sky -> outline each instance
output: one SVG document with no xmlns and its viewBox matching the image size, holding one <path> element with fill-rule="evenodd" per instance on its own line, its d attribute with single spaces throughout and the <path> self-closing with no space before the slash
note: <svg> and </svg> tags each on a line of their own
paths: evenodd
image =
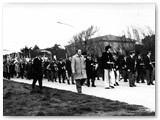
<svg viewBox="0 0 160 120">
<path fill-rule="evenodd" d="M 125 32 L 128 26 L 134 26 L 142 28 L 148 26 L 155 32 L 155 4 L 6 4 L 3 8 L 3 19 L 2 23 L 3 41 L 3 53 L 19 52 L 21 48 L 28 47 L 33 47 L 37 45 L 42 49 L 54 46 L 54 44 L 60 44 L 62 48 L 71 40 L 74 35 L 86 29 L 92 25 L 98 27 L 99 29 L 98 33 L 95 34 L 95 37 L 109 34 L 113 35 L 122 36 L 124 30 Z M 60 25 L 58 22 L 65 23 Z"/>
</svg>

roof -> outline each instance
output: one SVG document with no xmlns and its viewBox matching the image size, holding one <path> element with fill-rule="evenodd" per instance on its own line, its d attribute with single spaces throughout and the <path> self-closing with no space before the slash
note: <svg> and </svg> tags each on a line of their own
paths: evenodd
<svg viewBox="0 0 160 120">
<path fill-rule="evenodd" d="M 94 41 L 99 40 L 115 41 L 135 41 L 135 40 L 128 38 L 127 38 L 124 36 L 118 36 L 112 35 L 108 34 L 110 35 L 99 36 L 101 37 L 92 38 L 89 40 L 96 40 Z"/>
<path fill-rule="evenodd" d="M 121 36 L 120 38 L 120 36 L 110 35 L 103 35 L 105 36 L 101 36 L 89 39 L 90 40 L 94 40 L 94 42 L 104 41 L 113 42 L 133 42 L 134 44 L 135 40 L 134 39 L 126 38 L 125 36 Z M 74 44 L 74 43 L 71 44 L 64 47 L 75 45 Z"/>
</svg>

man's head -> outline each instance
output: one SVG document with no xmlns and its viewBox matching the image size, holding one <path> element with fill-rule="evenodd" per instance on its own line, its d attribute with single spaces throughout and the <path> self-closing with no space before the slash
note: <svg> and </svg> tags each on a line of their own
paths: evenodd
<svg viewBox="0 0 160 120">
<path fill-rule="evenodd" d="M 132 53 L 133 58 L 135 55 L 135 53 Z"/>
<path fill-rule="evenodd" d="M 125 61 L 127 58 L 126 54 L 124 57 Z"/>
<path fill-rule="evenodd" d="M 107 51 L 110 52 L 111 50 L 111 46 L 109 45 L 105 47 L 106 53 Z"/>
<path fill-rule="evenodd" d="M 138 59 L 141 59 L 142 57 L 142 55 L 140 54 L 138 54 Z"/>
<path fill-rule="evenodd" d="M 151 51 L 148 51 L 148 54 L 146 55 L 151 56 Z"/>
<path fill-rule="evenodd" d="M 133 58 L 135 55 L 135 51 L 130 51 L 130 54 Z"/>
<path fill-rule="evenodd" d="M 59 58 L 59 61 L 62 62 L 63 62 L 63 58 Z"/>
<path fill-rule="evenodd" d="M 72 59 L 72 57 L 67 58 L 71 61 Z"/>
<path fill-rule="evenodd" d="M 116 55 L 114 52 L 113 57 L 115 60 L 118 59 L 117 53 Z"/>
<path fill-rule="evenodd" d="M 38 58 L 41 58 L 41 54 L 39 52 L 37 55 Z"/>
<path fill-rule="evenodd" d="M 87 56 L 88 59 L 91 59 L 92 57 L 91 53 L 90 55 L 89 53 Z"/>
<path fill-rule="evenodd" d="M 82 54 L 82 52 L 79 48 L 77 51 L 77 55 L 81 56 Z"/>
</svg>

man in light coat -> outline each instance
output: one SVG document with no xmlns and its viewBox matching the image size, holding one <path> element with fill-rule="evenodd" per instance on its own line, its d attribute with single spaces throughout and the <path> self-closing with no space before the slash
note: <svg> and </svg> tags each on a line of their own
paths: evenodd
<svg viewBox="0 0 160 120">
<path fill-rule="evenodd" d="M 72 72 L 74 76 L 74 78 L 76 82 L 76 86 L 78 93 L 82 93 L 82 86 L 84 83 L 87 77 L 86 74 L 86 64 L 84 56 L 83 57 L 82 53 L 80 49 L 78 49 L 77 53 L 73 56 L 71 65 L 72 67 Z"/>
</svg>

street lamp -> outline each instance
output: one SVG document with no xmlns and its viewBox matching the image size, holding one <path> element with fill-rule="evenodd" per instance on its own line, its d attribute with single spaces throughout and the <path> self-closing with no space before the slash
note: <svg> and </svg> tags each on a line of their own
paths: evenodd
<svg viewBox="0 0 160 120">
<path fill-rule="evenodd" d="M 58 22 L 56 23 L 64 25 L 74 28 L 74 26 L 66 23 L 60 22 Z M 75 48 L 74 47 L 74 49 L 75 49 Z M 66 52 L 66 54 L 67 54 L 67 53 Z M 67 58 L 67 55 L 66 56 Z"/>
<path fill-rule="evenodd" d="M 61 22 L 56 22 L 59 24 L 68 25 L 66 26 L 74 27 L 72 25 Z"/>
</svg>

